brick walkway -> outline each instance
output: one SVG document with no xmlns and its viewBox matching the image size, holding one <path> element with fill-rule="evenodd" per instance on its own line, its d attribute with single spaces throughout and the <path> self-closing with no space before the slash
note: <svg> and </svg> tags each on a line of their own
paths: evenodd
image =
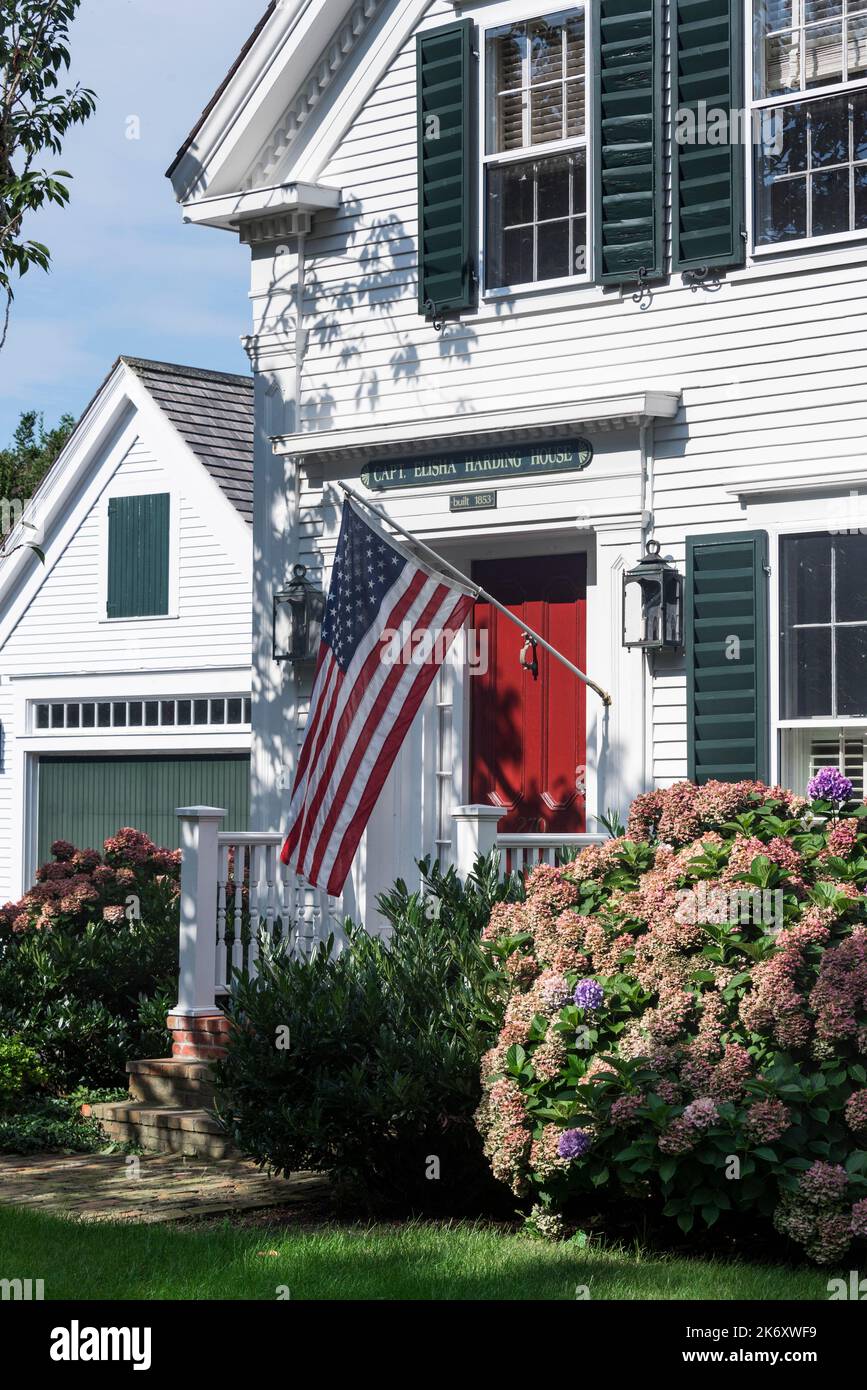
<svg viewBox="0 0 867 1390">
<path fill-rule="evenodd" d="M 317 1174 L 301 1174 L 289 1180 L 268 1177 L 246 1161 L 236 1159 L 202 1160 L 170 1154 L 116 1155 L 50 1155 L 0 1156 L 0 1204 L 23 1206 L 56 1215 L 66 1215 L 88 1220 L 113 1220 L 153 1223 L 302 1203 L 327 1191 L 326 1181 Z"/>
</svg>

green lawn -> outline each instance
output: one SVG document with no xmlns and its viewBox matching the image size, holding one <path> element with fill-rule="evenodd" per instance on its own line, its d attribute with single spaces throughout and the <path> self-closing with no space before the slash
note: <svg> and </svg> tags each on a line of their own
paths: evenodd
<svg viewBox="0 0 867 1390">
<path fill-rule="evenodd" d="M 276 1299 L 279 1285 L 288 1288 L 292 1299 L 573 1300 L 578 1286 L 588 1286 L 591 1299 L 717 1300 L 740 1299 L 827 1300 L 829 1272 L 695 1259 L 648 1257 L 639 1252 L 572 1244 L 553 1245 L 492 1229 L 464 1224 L 345 1227 L 330 1225 L 293 1232 L 283 1227 L 231 1227 L 228 1223 L 204 1230 L 150 1225 L 86 1224 L 0 1206 L 0 1275 L 45 1280 L 45 1299 Z"/>
</svg>

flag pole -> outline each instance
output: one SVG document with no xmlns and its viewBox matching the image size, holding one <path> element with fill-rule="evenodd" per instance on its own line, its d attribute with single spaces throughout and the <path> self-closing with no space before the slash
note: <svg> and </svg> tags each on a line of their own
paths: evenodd
<svg viewBox="0 0 867 1390">
<path fill-rule="evenodd" d="M 341 480 L 338 485 L 346 495 L 375 514 L 422 552 L 438 567 L 447 571 L 465 587 L 470 588 L 477 598 L 488 602 L 529 637 L 545 649 L 557 660 L 598 695 L 606 707 L 612 704 L 611 696 L 543 637 L 527 625 L 491 594 L 471 581 L 456 568 L 424 543 L 407 531 L 377 504 L 365 498 Z"/>
</svg>

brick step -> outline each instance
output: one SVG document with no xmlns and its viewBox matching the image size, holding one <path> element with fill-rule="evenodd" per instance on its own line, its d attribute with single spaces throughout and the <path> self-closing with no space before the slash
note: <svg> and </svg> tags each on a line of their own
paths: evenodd
<svg viewBox="0 0 867 1390">
<path fill-rule="evenodd" d="M 213 1108 L 215 1093 L 208 1063 L 172 1058 L 138 1060 L 128 1062 L 126 1069 L 129 1075 L 129 1091 L 132 1099 L 148 1104 L 159 1104 L 184 1110 L 201 1108 L 208 1109 Z"/>
<path fill-rule="evenodd" d="M 182 1153 L 213 1158 L 238 1156 L 213 1113 L 204 1108 L 190 1108 L 184 1109 L 156 1104 L 149 1104 L 132 1099 L 127 1101 L 94 1105 L 91 1113 L 112 1141 L 135 1143 L 147 1151 Z"/>
</svg>

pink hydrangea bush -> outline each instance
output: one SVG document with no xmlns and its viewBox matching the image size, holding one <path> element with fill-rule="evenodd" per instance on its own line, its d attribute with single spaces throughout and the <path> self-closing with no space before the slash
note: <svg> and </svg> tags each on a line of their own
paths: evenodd
<svg viewBox="0 0 867 1390">
<path fill-rule="evenodd" d="M 509 994 L 503 1028 L 482 1066 L 483 1099 L 476 1118 L 494 1175 L 542 1211 L 566 1212 L 570 1198 L 596 1190 L 661 1202 L 663 1213 L 689 1232 L 697 1221 L 711 1227 L 723 1213 L 761 1214 L 820 1263 L 838 1260 L 867 1228 L 867 810 L 814 794 L 812 804 L 780 787 L 712 782 L 700 788 L 686 782 L 636 799 L 625 836 L 587 849 L 564 867 L 539 866 L 528 877 L 526 901 L 497 904 L 483 938 Z"/>
<path fill-rule="evenodd" d="M 53 859 L 38 869 L 34 886 L 17 902 L 0 907 L 0 933 L 50 928 L 76 929 L 100 920 L 117 925 L 145 914 L 153 906 L 162 914 L 173 906 L 179 894 L 180 852 L 157 847 L 145 833 L 131 828 L 123 828 L 104 842 L 102 855 L 95 849 L 79 850 L 66 841 L 55 841 L 51 847 Z"/>
</svg>

